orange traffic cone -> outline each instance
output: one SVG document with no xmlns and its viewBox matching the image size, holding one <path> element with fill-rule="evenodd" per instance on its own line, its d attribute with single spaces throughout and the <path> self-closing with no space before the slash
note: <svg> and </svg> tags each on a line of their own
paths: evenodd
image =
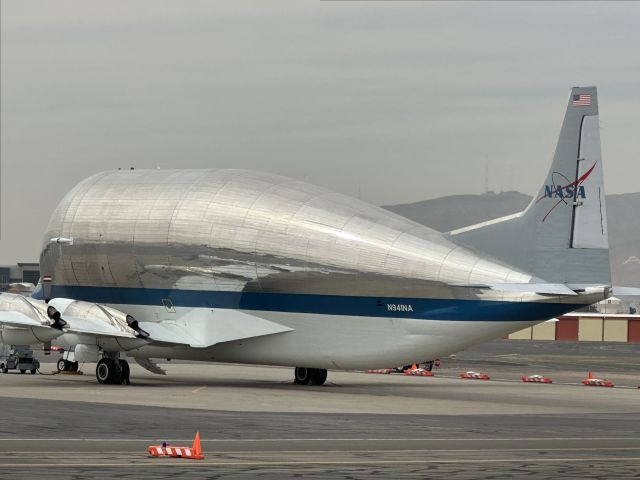
<svg viewBox="0 0 640 480">
<path fill-rule="evenodd" d="M 418 369 L 417 364 L 414 363 L 411 368 L 411 370 L 416 370 Z"/>
<path fill-rule="evenodd" d="M 594 379 L 595 378 L 592 373 L 593 372 L 588 372 L 588 377 L 586 378 L 590 379 Z"/>
<path fill-rule="evenodd" d="M 152 445 L 147 448 L 150 455 L 157 458 L 160 457 L 166 457 L 190 459 L 204 459 L 201 447 L 199 432 L 197 432 L 194 439 L 193 446 L 191 447 L 176 446 L 170 445 L 165 442 L 161 445 Z"/>
<path fill-rule="evenodd" d="M 199 433 L 197 430 L 194 440 L 192 448 L 193 452 L 193 458 L 196 459 L 204 459 L 204 458 L 201 447 L 201 443 Z"/>
</svg>

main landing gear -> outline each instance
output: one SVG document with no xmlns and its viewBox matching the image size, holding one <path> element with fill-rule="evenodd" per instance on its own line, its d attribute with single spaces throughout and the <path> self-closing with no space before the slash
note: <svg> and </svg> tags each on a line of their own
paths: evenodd
<svg viewBox="0 0 640 480">
<path fill-rule="evenodd" d="M 313 385 L 323 385 L 327 378 L 327 369 L 320 369 L 301 367 L 296 367 L 295 370 L 294 383 L 302 385 L 312 384 Z"/>
<path fill-rule="evenodd" d="M 96 378 L 100 384 L 130 384 L 130 369 L 127 361 L 108 357 L 104 357 L 98 361 L 96 368 Z"/>
</svg>

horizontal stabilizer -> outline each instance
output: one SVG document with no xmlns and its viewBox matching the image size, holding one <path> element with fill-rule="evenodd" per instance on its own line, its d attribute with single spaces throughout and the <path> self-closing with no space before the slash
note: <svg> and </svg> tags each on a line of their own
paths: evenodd
<svg viewBox="0 0 640 480">
<path fill-rule="evenodd" d="M 199 348 L 205 348 L 220 343 L 249 338 L 286 332 L 293 329 L 237 310 L 222 309 L 208 310 L 194 309 L 183 316 L 174 321 L 152 322 L 140 322 L 140 326 L 149 333 L 149 340 L 153 341 L 182 344 L 187 344 L 192 347 Z"/>
<path fill-rule="evenodd" d="M 640 288 L 633 287 L 617 286 L 613 286 L 613 295 L 632 296 L 640 296 Z"/>
<path fill-rule="evenodd" d="M 509 292 L 522 293 L 533 293 L 543 295 L 566 295 L 573 296 L 578 294 L 564 284 L 550 284 L 545 283 L 537 284 L 510 284 L 506 283 L 504 284 L 497 284 L 491 285 L 491 289 Z"/>
<path fill-rule="evenodd" d="M 567 286 L 563 284 L 533 283 L 497 283 L 495 284 L 457 284 L 454 286 L 462 286 L 472 288 L 485 288 L 493 290 L 514 293 L 526 293 L 542 295 L 546 295 L 573 296 L 578 294 Z"/>
</svg>

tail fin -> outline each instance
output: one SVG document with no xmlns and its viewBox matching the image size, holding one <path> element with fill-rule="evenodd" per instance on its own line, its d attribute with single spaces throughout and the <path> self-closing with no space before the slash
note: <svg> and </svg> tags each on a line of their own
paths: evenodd
<svg viewBox="0 0 640 480">
<path fill-rule="evenodd" d="M 480 250 L 549 282 L 579 285 L 611 285 L 610 274 L 607 227 L 599 128 L 597 91 L 595 87 L 574 87 L 571 92 L 552 165 L 542 187 L 524 212 L 449 232 L 453 240 Z"/>
</svg>

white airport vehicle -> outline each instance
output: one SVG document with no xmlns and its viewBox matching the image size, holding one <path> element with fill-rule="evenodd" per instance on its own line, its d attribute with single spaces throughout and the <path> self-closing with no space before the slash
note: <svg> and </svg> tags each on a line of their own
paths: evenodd
<svg viewBox="0 0 640 480">
<path fill-rule="evenodd" d="M 39 361 L 33 357 L 33 350 L 28 346 L 10 345 L 0 345 L 0 373 L 7 373 L 11 370 L 17 370 L 22 374 L 29 372 L 35 375 L 40 367 Z"/>
</svg>

